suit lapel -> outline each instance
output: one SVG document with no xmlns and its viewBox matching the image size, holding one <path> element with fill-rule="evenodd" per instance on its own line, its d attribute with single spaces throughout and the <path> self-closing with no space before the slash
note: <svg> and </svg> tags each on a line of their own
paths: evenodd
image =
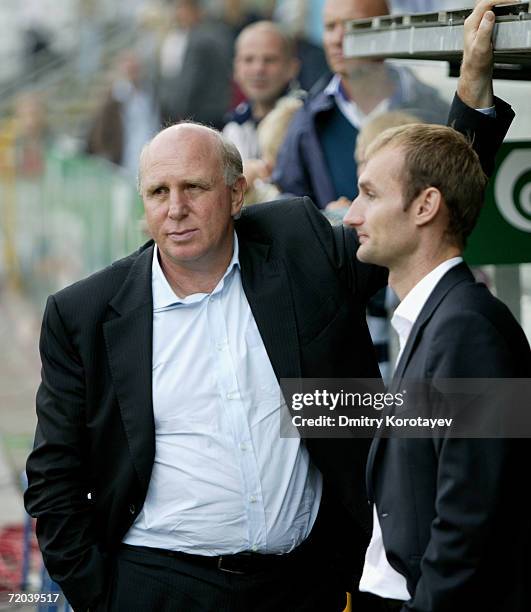
<svg viewBox="0 0 531 612">
<path fill-rule="evenodd" d="M 461 263 L 450 269 L 441 279 L 429 296 L 414 324 L 394 373 L 389 390 L 392 393 L 396 391 L 401 383 L 410 360 L 421 336 L 421 332 L 430 319 L 441 302 L 452 288 L 459 283 L 466 281 L 474 283 L 474 278 L 469 268 L 465 263 Z"/>
<path fill-rule="evenodd" d="M 141 252 L 133 264 L 124 283 L 109 305 L 114 312 L 114 317 L 103 324 L 103 329 L 111 373 L 133 462 L 141 483 L 147 488 L 155 455 L 155 441 L 152 396 L 152 332 L 153 310 L 151 276 L 153 246 Z"/>
<path fill-rule="evenodd" d="M 240 246 L 240 259 L 243 288 L 277 378 L 300 378 L 301 374 L 299 347 L 295 315 L 287 273 L 283 261 L 270 256 L 271 246 L 258 241 L 247 240 L 239 234 Z"/>
<path fill-rule="evenodd" d="M 429 296 L 414 324 L 392 378 L 388 391 L 395 394 L 402 384 L 409 362 L 420 339 L 422 331 L 445 296 L 458 284 L 462 282 L 474 282 L 474 278 L 469 268 L 464 262 L 450 269 L 442 278 Z M 366 471 L 366 484 L 370 499 L 374 501 L 374 493 L 372 485 L 372 475 L 377 454 L 383 438 L 377 432 L 369 452 Z"/>
</svg>

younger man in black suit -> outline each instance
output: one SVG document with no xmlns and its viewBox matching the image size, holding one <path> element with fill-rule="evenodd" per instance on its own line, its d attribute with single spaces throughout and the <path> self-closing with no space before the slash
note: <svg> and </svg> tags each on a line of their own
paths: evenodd
<svg viewBox="0 0 531 612">
<path fill-rule="evenodd" d="M 357 231 L 360 244 L 357 259 L 389 268 L 389 284 L 402 300 L 391 321 L 400 339 L 400 353 L 390 392 L 402 389 L 406 380 L 531 378 L 531 353 L 526 337 L 508 309 L 481 284 L 476 283 L 461 254 L 482 208 L 486 178 L 469 141 L 451 128 L 432 125 L 409 125 L 385 131 L 367 150 L 367 163 L 359 180 L 360 193 L 343 222 Z M 367 466 L 367 486 L 375 510 L 373 531 L 359 588 L 380 598 L 383 609 L 424 612 L 447 612 L 479 610 L 483 612 L 517 612 L 531 609 L 528 587 L 531 522 L 528 512 L 522 512 L 527 479 L 523 474 L 530 448 L 526 440 L 488 439 L 461 439 L 450 436 L 419 439 L 377 437 L 372 444 Z"/>
</svg>

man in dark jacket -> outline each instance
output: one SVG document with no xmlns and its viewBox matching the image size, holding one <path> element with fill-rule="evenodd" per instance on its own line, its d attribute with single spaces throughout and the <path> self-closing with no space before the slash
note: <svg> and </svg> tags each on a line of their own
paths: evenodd
<svg viewBox="0 0 531 612">
<path fill-rule="evenodd" d="M 362 125 L 377 114 L 390 110 L 403 109 L 429 122 L 445 123 L 449 108 L 434 89 L 421 82 L 406 68 L 392 68 L 381 61 L 346 59 L 343 54 L 343 39 L 345 31 L 345 21 L 372 17 L 389 13 L 386 0 L 327 0 L 323 11 L 324 31 L 324 46 L 329 67 L 334 75 L 326 77 L 326 83 L 309 95 L 304 106 L 295 117 L 289 128 L 284 144 L 279 153 L 272 180 L 283 193 L 310 196 L 319 208 L 346 208 L 357 194 L 354 152 L 357 134 Z"/>
</svg>

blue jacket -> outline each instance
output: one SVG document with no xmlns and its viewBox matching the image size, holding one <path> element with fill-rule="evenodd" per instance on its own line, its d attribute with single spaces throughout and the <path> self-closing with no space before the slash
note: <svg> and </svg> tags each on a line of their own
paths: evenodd
<svg viewBox="0 0 531 612">
<path fill-rule="evenodd" d="M 323 153 L 318 132 L 325 122 L 326 116 L 335 110 L 335 98 L 325 93 L 324 88 L 313 95 L 309 95 L 303 107 L 298 111 L 290 125 L 285 139 L 278 156 L 272 179 L 283 193 L 301 196 L 309 196 L 320 209 L 339 197 L 335 190 Z M 418 116 L 425 121 L 433 123 L 446 123 L 448 114 L 449 105 L 441 98 L 436 90 L 416 79 L 409 70 L 402 68 L 390 68 L 397 80 L 397 90 L 390 103 L 390 110 L 402 109 Z"/>
</svg>

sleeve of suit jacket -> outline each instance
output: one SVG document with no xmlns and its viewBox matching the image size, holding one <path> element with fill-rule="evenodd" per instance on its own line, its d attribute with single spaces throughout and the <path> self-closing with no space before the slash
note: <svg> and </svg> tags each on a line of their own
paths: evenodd
<svg viewBox="0 0 531 612">
<path fill-rule="evenodd" d="M 66 596 L 76 609 L 86 608 L 102 592 L 105 578 L 104 558 L 98 549 L 92 523 L 91 503 L 88 496 L 90 489 L 85 471 L 86 453 L 82 444 L 85 415 L 85 388 L 83 368 L 65 328 L 56 302 L 53 296 L 48 299 L 41 332 L 40 349 L 42 364 L 42 381 L 37 394 L 37 410 L 38 422 L 34 447 L 27 464 L 29 486 L 25 494 L 26 510 L 37 519 L 37 534 L 45 563 L 53 579 L 60 584 Z"/>
<path fill-rule="evenodd" d="M 361 303 L 365 304 L 376 292 L 387 284 L 388 269 L 372 264 L 368 264 L 361 262 L 357 259 L 356 254 L 359 244 L 355 231 L 341 226 L 331 226 L 329 222 L 306 196 L 303 200 L 308 218 L 313 227 L 316 239 L 321 242 L 324 251 L 328 253 L 331 260 L 338 269 L 349 270 L 349 279 L 350 289 Z"/>
<path fill-rule="evenodd" d="M 480 159 L 484 171 L 489 177 L 494 172 L 495 158 L 514 117 L 514 113 L 510 106 L 502 100 L 495 97 L 495 116 L 490 116 L 472 109 L 462 102 L 456 93 L 449 114 L 448 125 L 468 137 Z"/>
</svg>

